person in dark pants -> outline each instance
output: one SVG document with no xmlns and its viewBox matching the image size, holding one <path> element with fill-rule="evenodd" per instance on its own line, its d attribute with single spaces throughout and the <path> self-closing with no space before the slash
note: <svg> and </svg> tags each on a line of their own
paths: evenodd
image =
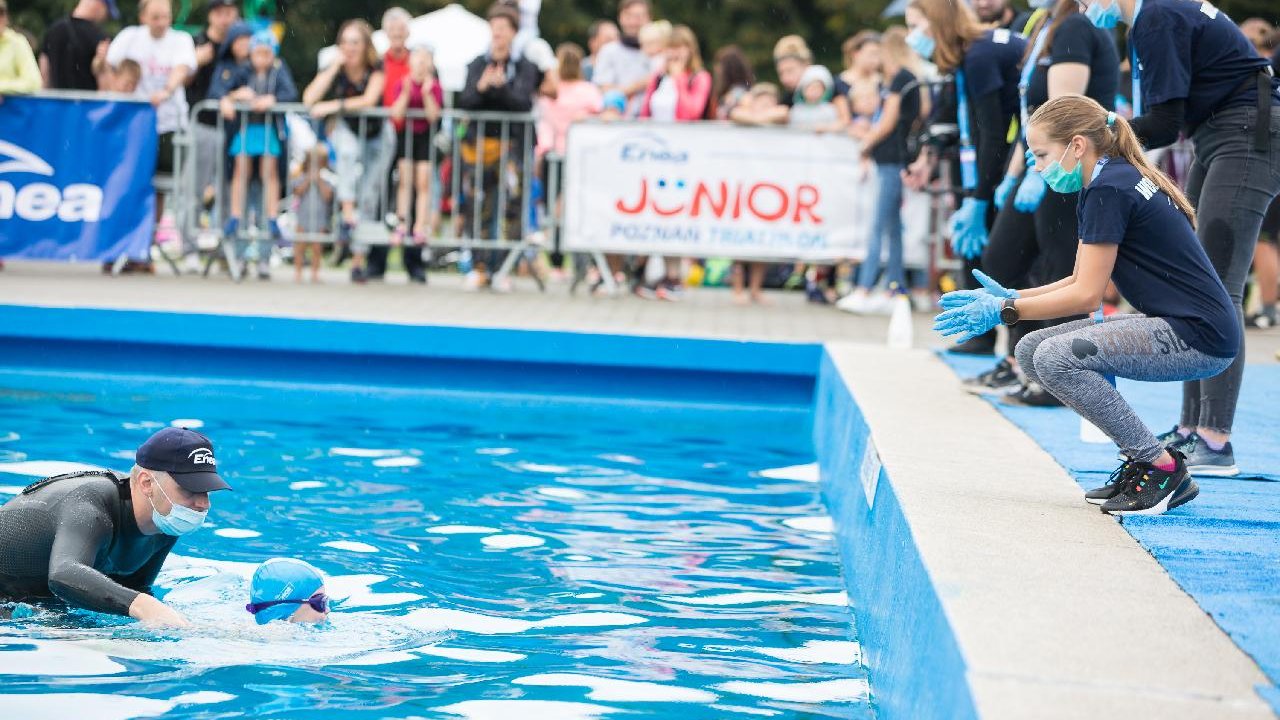
<svg viewBox="0 0 1280 720">
<path fill-rule="evenodd" d="M 1038 172 L 1027 171 L 1022 151 L 1022 142 L 1012 152 L 1008 172 L 994 195 L 1000 211 L 981 262 L 986 272 L 1003 285 L 1048 284 L 1069 276 L 1074 271 L 1077 241 L 1076 205 L 1079 193 L 1050 193 Z M 1059 0 L 1050 13 L 1033 29 L 1020 76 L 1024 123 L 1037 108 L 1051 98 L 1073 93 L 1091 97 L 1107 110 L 1113 110 L 1120 63 L 1113 39 L 1079 13 L 1075 0 Z M 1002 398 L 1006 403 L 1039 406 L 1061 405 L 1053 395 L 1019 377 L 1013 351 L 1019 340 L 1034 330 L 1077 319 L 1073 317 L 1044 321 L 1024 321 L 1009 329 L 1008 355 L 991 370 L 967 382 L 967 388 L 975 392 L 1014 391 Z"/>
<path fill-rule="evenodd" d="M 1018 69 L 1026 48 L 1025 38 L 1006 29 L 986 30 L 966 5 L 945 0 L 912 0 L 906 11 L 907 26 L 911 29 L 906 41 L 922 58 L 933 61 L 942 73 L 954 73 L 955 115 L 960 131 L 959 165 L 962 201 L 950 220 L 952 251 L 964 260 L 966 281 L 971 283 L 970 271 L 979 267 L 995 212 L 992 203 L 995 189 L 1005 172 L 1011 140 L 1008 132 L 1018 111 Z M 931 175 L 938 158 L 933 152 L 923 152 L 907 171 L 907 186 L 921 189 Z M 952 351 L 987 355 L 994 350 L 995 336 L 993 331 L 956 347 Z"/>
<path fill-rule="evenodd" d="M 200 528 L 210 507 L 209 492 L 230 488 L 218 474 L 212 446 L 206 436 L 187 429 L 169 427 L 156 432 L 137 450 L 134 467 L 127 476 L 108 471 L 86 471 L 56 476 L 33 483 L 0 508 L 0 600 L 21 601 L 55 598 L 72 606 L 103 613 L 129 616 L 150 625 L 187 626 L 183 616 L 151 595 L 151 586 L 178 538 Z"/>
<path fill-rule="evenodd" d="M 1191 138 L 1195 154 L 1187 184 L 1187 194 L 1199 212 L 1198 235 L 1217 274 L 1225 286 L 1242 321 L 1245 283 L 1266 209 L 1280 191 L 1280 95 L 1270 67 L 1230 18 L 1209 3 L 1181 0 L 1086 0 L 1086 15 L 1098 26 L 1108 30 L 1122 21 L 1128 26 L 1133 79 L 1134 131 L 1147 149 L 1168 146 L 1182 133 Z M 1239 474 L 1230 440 L 1245 365 L 1244 335 L 1235 360 L 1223 374 L 1184 384 L 1181 416 L 1175 427 L 1160 437 L 1186 454 L 1191 473 L 1221 477 Z"/>
</svg>

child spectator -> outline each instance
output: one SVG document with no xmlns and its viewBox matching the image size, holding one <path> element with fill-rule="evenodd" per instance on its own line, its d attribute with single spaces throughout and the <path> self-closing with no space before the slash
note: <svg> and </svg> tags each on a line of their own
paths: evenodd
<svg viewBox="0 0 1280 720">
<path fill-rule="evenodd" d="M 251 110 L 244 125 L 234 135 L 229 152 L 235 159 L 231 190 L 230 215 L 224 228 L 224 235 L 235 238 L 244 213 L 245 196 L 254 158 L 260 158 L 258 170 L 265 198 L 265 212 L 271 238 L 278 241 L 282 236 L 277 220 L 281 193 L 278 171 L 278 161 L 284 136 L 284 121 L 282 116 L 274 115 L 268 120 L 266 113 L 278 102 L 294 102 L 299 95 L 288 67 L 277 56 L 277 41 L 272 31 L 264 30 L 253 35 L 250 44 L 249 65 L 239 67 L 229 84 L 230 92 L 222 97 L 220 105 L 224 117 L 229 120 L 236 119 L 235 103 L 247 103 Z M 267 279 L 266 257 L 257 257 L 260 278 Z"/>
<path fill-rule="evenodd" d="M 429 228 L 435 223 L 430 208 L 432 166 L 430 160 L 433 126 L 438 119 L 443 101 L 443 90 L 436 76 L 432 54 L 428 48 L 420 46 L 412 49 L 409 56 L 409 73 L 402 81 L 398 96 L 392 107 L 392 117 L 396 132 L 399 183 L 397 197 L 398 226 L 392 236 L 392 245 L 401 245 L 409 234 L 408 225 L 411 195 L 414 199 L 412 241 L 416 247 L 427 244 Z M 423 111 L 427 118 L 412 118 L 407 132 L 405 116 L 409 110 Z M 425 271 L 411 274 L 411 281 L 426 282 Z"/>
<path fill-rule="evenodd" d="M 761 82 L 752 86 L 745 97 L 734 106 L 729 114 L 729 119 L 735 123 L 743 125 L 775 125 L 786 117 L 778 114 L 777 109 L 782 107 L 780 92 L 777 85 L 767 82 Z"/>
<path fill-rule="evenodd" d="M 790 128 L 822 133 L 840 130 L 838 110 L 832 102 L 834 82 L 831 72 L 822 66 L 811 65 L 803 73 L 797 87 L 795 98 L 789 117 Z"/>
<path fill-rule="evenodd" d="M 126 59 L 113 71 L 109 71 L 110 87 L 105 89 L 124 94 L 134 94 L 141 79 L 141 66 L 134 60 Z"/>
<path fill-rule="evenodd" d="M 322 143 L 317 143 L 307 154 L 302 164 L 295 173 L 291 187 L 292 194 L 296 200 L 296 231 L 298 239 L 294 245 L 295 282 L 301 282 L 306 253 L 310 253 L 311 283 L 318 283 L 323 248 L 316 237 L 331 233 L 331 222 L 333 211 L 334 188 L 329 179 L 328 160 L 328 148 Z"/>
<path fill-rule="evenodd" d="M 647 23 L 641 30 L 639 36 L 640 49 L 644 56 L 648 58 L 650 75 L 662 72 L 666 64 L 666 49 L 669 45 L 673 27 L 666 19 Z"/>
</svg>

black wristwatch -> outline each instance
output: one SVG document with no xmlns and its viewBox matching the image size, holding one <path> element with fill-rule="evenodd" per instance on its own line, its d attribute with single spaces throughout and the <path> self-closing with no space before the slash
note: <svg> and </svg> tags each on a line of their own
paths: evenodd
<svg viewBox="0 0 1280 720">
<path fill-rule="evenodd" d="M 1015 304 L 1015 298 L 1005 298 L 1000 313 L 1000 318 L 1002 323 L 1007 326 L 1013 326 L 1020 320 L 1020 316 Z"/>
</svg>

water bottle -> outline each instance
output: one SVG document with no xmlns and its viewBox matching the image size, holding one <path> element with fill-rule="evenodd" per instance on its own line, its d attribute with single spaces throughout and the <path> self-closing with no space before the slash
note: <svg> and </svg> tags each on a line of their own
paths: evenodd
<svg viewBox="0 0 1280 720">
<path fill-rule="evenodd" d="M 909 350 L 913 345 L 913 332 L 912 309 L 910 299 L 906 293 L 899 291 L 894 294 L 892 301 L 892 310 L 889 323 L 887 342 L 888 348 L 896 350 Z"/>
</svg>

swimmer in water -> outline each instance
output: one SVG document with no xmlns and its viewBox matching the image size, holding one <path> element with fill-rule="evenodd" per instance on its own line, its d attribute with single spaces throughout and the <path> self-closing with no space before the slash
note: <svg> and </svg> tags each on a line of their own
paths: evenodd
<svg viewBox="0 0 1280 720">
<path fill-rule="evenodd" d="M 0 507 L 0 602 L 56 598 L 72 606 L 103 613 L 130 616 L 151 626 L 187 626 L 186 618 L 151 595 L 151 586 L 178 538 L 200 528 L 210 507 L 209 492 L 230 488 L 217 473 L 212 445 L 204 435 L 187 429 L 169 427 L 156 432 L 136 451 L 136 462 L 128 476 L 105 470 L 74 472 L 37 481 Z"/>
<path fill-rule="evenodd" d="M 250 601 L 245 607 L 260 625 L 276 620 L 286 620 L 290 622 L 318 624 L 328 620 L 329 602 L 325 591 L 324 578 L 319 570 L 307 563 L 296 559 L 274 558 L 263 562 L 254 573 L 250 586 Z"/>
</svg>

